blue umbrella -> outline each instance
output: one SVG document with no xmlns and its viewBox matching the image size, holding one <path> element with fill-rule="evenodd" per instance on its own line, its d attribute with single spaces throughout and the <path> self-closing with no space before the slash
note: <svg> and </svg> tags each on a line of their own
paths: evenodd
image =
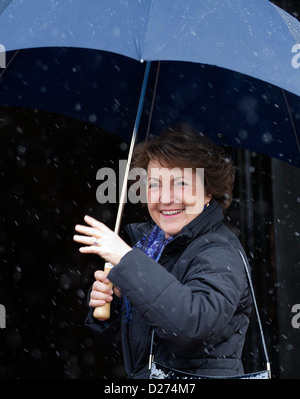
<svg viewBox="0 0 300 399">
<path fill-rule="evenodd" d="M 98 49 L 121 54 L 139 61 L 170 60 L 196 62 L 214 65 L 243 73 L 270 83 L 296 94 L 300 95 L 300 76 L 298 68 L 292 67 L 293 49 L 300 41 L 300 29 L 297 20 L 267 0 L 238 0 L 234 1 L 214 0 L 192 0 L 186 1 L 170 0 L 71 0 L 63 2 L 32 0 L 2 0 L 0 11 L 0 42 L 7 51 L 26 48 L 62 46 Z"/>
</svg>

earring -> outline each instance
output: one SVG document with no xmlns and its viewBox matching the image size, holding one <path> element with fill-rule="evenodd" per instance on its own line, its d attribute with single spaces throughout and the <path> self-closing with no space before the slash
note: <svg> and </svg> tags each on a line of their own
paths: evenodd
<svg viewBox="0 0 300 399">
<path fill-rule="evenodd" d="M 209 206 L 210 202 L 209 202 L 204 205 L 204 209 L 202 210 L 204 210 Z"/>
</svg>

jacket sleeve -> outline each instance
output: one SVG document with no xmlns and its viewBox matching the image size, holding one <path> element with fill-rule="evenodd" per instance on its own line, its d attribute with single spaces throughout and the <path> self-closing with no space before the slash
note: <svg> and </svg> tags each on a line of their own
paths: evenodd
<svg viewBox="0 0 300 399">
<path fill-rule="evenodd" d="M 117 285 L 144 317 L 155 329 L 156 333 L 160 338 L 168 340 L 176 344 L 187 345 L 208 339 L 217 334 L 229 323 L 237 307 L 241 297 L 245 281 L 242 262 L 236 248 L 229 244 L 224 249 L 224 243 L 211 243 L 205 247 L 190 260 L 186 259 L 184 267 L 188 269 L 181 282 L 173 275 L 139 249 L 135 248 L 125 255 L 121 260 L 109 273 L 108 278 Z M 190 262 L 187 268 L 186 262 Z M 181 266 L 179 261 L 177 267 Z"/>
</svg>

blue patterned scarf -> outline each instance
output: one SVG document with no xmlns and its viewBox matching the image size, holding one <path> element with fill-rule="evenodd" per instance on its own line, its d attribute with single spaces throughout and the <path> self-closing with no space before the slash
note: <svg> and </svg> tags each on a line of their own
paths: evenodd
<svg viewBox="0 0 300 399">
<path fill-rule="evenodd" d="M 149 233 L 144 236 L 141 240 L 137 242 L 133 248 L 140 248 L 148 256 L 152 259 L 158 262 L 163 251 L 166 245 L 171 241 L 173 237 L 165 238 L 165 233 L 161 230 L 159 226 L 155 225 L 150 231 Z M 125 321 L 129 323 L 131 318 L 131 313 L 134 308 L 132 306 L 130 302 L 127 297 L 123 294 L 123 307 L 121 309 L 125 311 Z"/>
</svg>

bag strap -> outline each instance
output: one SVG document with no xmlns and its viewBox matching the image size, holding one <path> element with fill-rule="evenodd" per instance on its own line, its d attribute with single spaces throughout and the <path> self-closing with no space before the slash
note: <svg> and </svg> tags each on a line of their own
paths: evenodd
<svg viewBox="0 0 300 399">
<path fill-rule="evenodd" d="M 264 336 L 263 331 L 262 325 L 259 313 L 255 295 L 251 277 L 246 261 L 243 254 L 239 248 L 238 251 L 242 259 L 247 277 L 253 302 L 256 315 L 258 323 L 261 340 L 264 354 L 266 363 L 266 367 L 270 377 L 271 377 L 271 370 L 270 363 L 268 355 Z"/>
<path fill-rule="evenodd" d="M 242 259 L 244 266 L 250 289 L 251 294 L 257 318 L 262 345 L 266 363 L 266 367 L 270 377 L 271 379 L 271 368 L 269 359 L 266 346 L 262 325 L 259 313 L 255 295 L 253 286 L 249 270 L 245 259 L 241 250 L 237 248 L 240 255 Z M 154 329 L 152 329 L 151 342 L 150 350 L 149 363 L 149 369 L 151 369 L 151 365 L 154 360 L 153 348 L 154 342 Z"/>
</svg>

